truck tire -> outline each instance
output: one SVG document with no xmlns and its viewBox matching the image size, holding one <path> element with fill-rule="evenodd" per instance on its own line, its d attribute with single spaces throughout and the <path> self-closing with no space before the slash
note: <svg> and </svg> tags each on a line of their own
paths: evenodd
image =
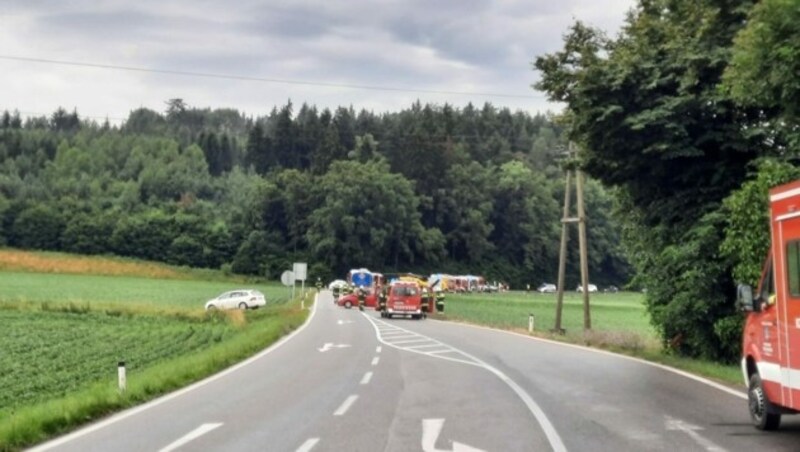
<svg viewBox="0 0 800 452">
<path fill-rule="evenodd" d="M 352 303 L 350 301 L 346 301 L 344 305 L 346 309 L 350 309 L 352 307 Z"/>
<path fill-rule="evenodd" d="M 750 382 L 748 390 L 748 403 L 749 411 L 753 424 L 757 429 L 767 431 L 775 430 L 779 428 L 781 419 L 781 415 L 769 400 L 764 390 L 762 382 L 758 373 L 754 373 L 750 378 Z"/>
</svg>

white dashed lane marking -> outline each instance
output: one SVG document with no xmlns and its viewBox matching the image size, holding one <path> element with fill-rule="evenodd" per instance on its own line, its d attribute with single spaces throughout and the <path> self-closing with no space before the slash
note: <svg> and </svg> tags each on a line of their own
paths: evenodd
<svg viewBox="0 0 800 452">
<path fill-rule="evenodd" d="M 334 413 L 334 416 L 340 416 L 344 415 L 358 398 L 358 395 L 350 395 L 340 406 Z"/>
</svg>

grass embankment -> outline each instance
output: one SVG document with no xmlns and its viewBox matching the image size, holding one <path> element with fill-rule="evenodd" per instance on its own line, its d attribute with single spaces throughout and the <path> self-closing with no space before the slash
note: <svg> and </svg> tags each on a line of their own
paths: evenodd
<svg viewBox="0 0 800 452">
<path fill-rule="evenodd" d="M 88 421 L 145 401 L 210 375 L 257 352 L 303 323 L 308 314 L 295 303 L 288 303 L 288 290 L 274 284 L 243 284 L 219 275 L 204 280 L 145 278 L 141 272 L 149 263 L 134 262 L 118 276 L 100 276 L 80 273 L 89 272 L 105 258 L 85 258 L 59 254 L 47 265 L 49 253 L 30 253 L 54 270 L 50 273 L 35 273 L 4 261 L 15 272 L 0 272 L 0 390 L 0 451 L 14 450 L 46 439 Z M 243 287 L 261 290 L 267 297 L 268 307 L 253 311 L 203 312 L 203 303 L 223 291 Z M 117 390 L 117 363 L 125 360 L 128 371 L 128 390 L 122 395 Z M 63 274 L 65 268 L 72 268 L 75 274 Z M 76 263 L 87 259 L 92 263 L 82 266 Z M 166 270 L 182 271 L 164 266 Z"/>
<path fill-rule="evenodd" d="M 588 334 L 583 332 L 583 301 L 580 293 L 565 293 L 562 315 L 562 326 L 567 332 L 563 335 L 551 333 L 555 323 L 556 296 L 552 294 L 509 292 L 493 294 L 454 294 L 448 296 L 445 319 L 493 327 L 527 334 L 529 313 L 535 316 L 535 336 L 554 340 L 596 347 L 657 362 L 698 374 L 726 383 L 740 386 L 742 377 L 738 366 L 727 365 L 679 357 L 664 351 L 652 326 L 645 308 L 643 294 L 628 292 L 591 294 L 592 331 Z"/>
</svg>

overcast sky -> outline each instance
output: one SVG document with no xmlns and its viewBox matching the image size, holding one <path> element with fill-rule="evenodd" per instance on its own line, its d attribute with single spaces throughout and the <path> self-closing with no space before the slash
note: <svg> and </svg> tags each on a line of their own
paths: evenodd
<svg viewBox="0 0 800 452">
<path fill-rule="evenodd" d="M 529 86 L 538 78 L 530 66 L 535 56 L 560 49 L 562 35 L 575 18 L 616 34 L 634 0 L 312 0 L 280 1 L 140 0 L 127 2 L 90 0 L 0 0 L 0 110 L 16 109 L 24 113 L 49 114 L 59 106 L 77 109 L 82 116 L 125 118 L 130 110 L 141 106 L 163 111 L 166 99 L 180 97 L 193 107 L 231 107 L 259 116 L 290 98 L 297 107 L 304 102 L 322 107 L 345 105 L 381 112 L 408 107 L 414 100 L 459 106 L 489 101 L 496 105 L 533 112 L 560 109 Z M 70 66 L 3 59 L 8 56 L 50 60 L 343 85 L 362 85 L 415 90 L 505 94 L 520 97 L 511 97 L 355 89 L 346 87 L 275 83 Z"/>
</svg>

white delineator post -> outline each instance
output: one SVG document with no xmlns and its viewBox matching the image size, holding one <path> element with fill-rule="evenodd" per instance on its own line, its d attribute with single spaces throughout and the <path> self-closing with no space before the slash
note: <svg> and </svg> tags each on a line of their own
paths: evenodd
<svg viewBox="0 0 800 452">
<path fill-rule="evenodd" d="M 119 391 L 123 394 L 126 390 L 126 370 L 124 361 L 118 361 L 118 379 Z"/>
<path fill-rule="evenodd" d="M 534 314 L 529 314 L 528 323 L 528 329 L 529 333 L 533 332 L 535 327 L 535 318 Z"/>
</svg>

